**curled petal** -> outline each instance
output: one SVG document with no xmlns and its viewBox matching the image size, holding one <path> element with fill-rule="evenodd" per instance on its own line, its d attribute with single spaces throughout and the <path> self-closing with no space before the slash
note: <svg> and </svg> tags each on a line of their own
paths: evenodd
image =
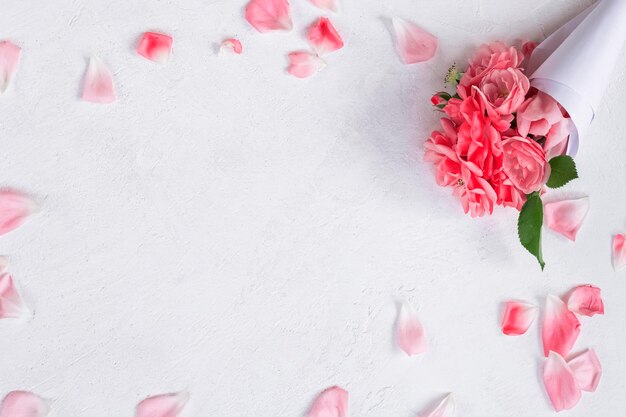
<svg viewBox="0 0 626 417">
<path fill-rule="evenodd" d="M 288 0 L 251 0 L 247 5 L 245 11 L 245 18 L 251 25 L 261 33 L 278 30 L 291 30 L 293 25 L 290 13 L 290 6 Z"/>
<path fill-rule="evenodd" d="M 602 367 L 594 349 L 589 349 L 570 360 L 568 364 L 574 374 L 577 381 L 582 391 L 595 392 L 602 376 Z"/>
<path fill-rule="evenodd" d="M 604 315 L 604 306 L 601 294 L 601 289 L 591 285 L 583 285 L 575 288 L 573 292 L 570 295 L 568 301 L 568 309 L 575 313 L 587 316 L 592 316 L 596 314 Z"/>
<path fill-rule="evenodd" d="M 116 100 L 116 96 L 113 85 L 112 74 L 103 62 L 94 55 L 90 59 L 84 80 L 82 98 L 83 100 L 95 103 L 100 103 L 105 104 L 113 102 Z"/>
<path fill-rule="evenodd" d="M 348 417 L 349 393 L 345 390 L 337 386 L 333 386 L 320 393 L 315 400 L 308 413 L 308 417 Z"/>
<path fill-rule="evenodd" d="M 613 240 L 612 250 L 612 259 L 614 270 L 619 270 L 626 265 L 626 237 L 622 234 L 616 234 Z"/>
<path fill-rule="evenodd" d="M 0 319 L 5 318 L 22 318 L 31 317 L 32 313 L 25 304 L 17 290 L 11 275 L 7 273 L 2 273 L 0 276 Z"/>
<path fill-rule="evenodd" d="M 7 40 L 2 40 L 0 43 L 0 94 L 5 92 L 14 76 L 17 71 L 21 53 L 21 48 L 18 46 Z"/>
<path fill-rule="evenodd" d="M 396 340 L 398 345 L 407 355 L 412 356 L 427 352 L 428 345 L 424 330 L 422 325 L 413 309 L 406 301 L 401 307 L 397 321 L 396 328 Z"/>
<path fill-rule="evenodd" d="M 424 415 L 424 417 L 453 417 L 455 413 L 455 405 L 454 400 L 452 394 L 449 394 L 437 405 L 438 406 L 429 413 Z"/>
<path fill-rule="evenodd" d="M 136 410 L 136 417 L 177 417 L 185 406 L 189 398 L 188 393 L 184 392 L 163 394 L 146 398 L 137 405 Z"/>
<path fill-rule="evenodd" d="M 310 0 L 311 3 L 317 7 L 321 9 L 330 11 L 335 13 L 339 13 L 339 1 L 337 0 Z"/>
<path fill-rule="evenodd" d="M 293 52 L 288 55 L 289 62 L 289 66 L 287 70 L 290 74 L 298 78 L 307 78 L 316 74 L 324 68 L 325 68 L 326 64 L 322 59 L 315 55 L 307 52 Z"/>
<path fill-rule="evenodd" d="M 7 394 L 4 398 L 0 407 L 0 417 L 45 417 L 49 411 L 49 405 L 40 397 L 33 393 L 25 391 L 14 391 Z"/>
<path fill-rule="evenodd" d="M 232 38 L 228 38 L 230 39 L 225 39 L 222 43 L 220 49 L 221 54 L 225 51 L 229 51 L 234 53 L 238 55 L 242 53 L 243 51 L 243 47 L 241 43 L 238 39 Z"/>
<path fill-rule="evenodd" d="M 502 330 L 505 335 L 520 335 L 525 334 L 528 329 L 537 316 L 539 309 L 537 306 L 530 304 L 519 302 L 511 301 L 506 304 L 502 322 Z"/>
<path fill-rule="evenodd" d="M 5 234 L 15 229 L 24 223 L 31 214 L 35 213 L 38 209 L 37 204 L 29 197 L 17 191 L 3 190 L 0 193 L 0 235 Z"/>
<path fill-rule="evenodd" d="M 589 211 L 589 198 L 585 197 L 580 199 L 557 201 L 544 204 L 544 217 L 547 227 L 575 242 L 577 234 Z"/>
<path fill-rule="evenodd" d="M 159 63 L 166 63 L 170 58 L 173 40 L 171 36 L 164 34 L 152 32 L 145 32 L 142 37 L 137 48 L 137 53 L 147 59 Z"/>
<path fill-rule="evenodd" d="M 341 49 L 344 45 L 344 42 L 328 18 L 322 17 L 309 29 L 307 38 L 316 51 L 319 56 Z"/>
<path fill-rule="evenodd" d="M 578 319 L 567 307 L 560 298 L 550 295 L 546 299 L 546 306 L 542 332 L 542 337 L 545 356 L 548 356 L 549 352 L 553 351 L 562 356 L 567 356 L 573 347 L 580 333 L 580 323 Z"/>
<path fill-rule="evenodd" d="M 436 52 L 438 44 L 438 39 L 434 36 L 412 23 L 399 18 L 393 18 L 392 22 L 395 34 L 398 52 L 403 61 L 407 64 L 412 64 L 427 61 L 433 58 Z"/>
<path fill-rule="evenodd" d="M 581 390 L 572 370 L 561 356 L 557 353 L 550 351 L 543 372 L 543 379 L 546 390 L 556 412 L 557 411 L 568 410 L 577 405 L 581 397 Z"/>
</svg>

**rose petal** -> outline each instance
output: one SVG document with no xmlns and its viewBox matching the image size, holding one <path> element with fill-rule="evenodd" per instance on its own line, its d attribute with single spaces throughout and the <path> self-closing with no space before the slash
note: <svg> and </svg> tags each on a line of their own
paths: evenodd
<svg viewBox="0 0 626 417">
<path fill-rule="evenodd" d="M 293 26 L 292 20 L 290 14 L 290 8 L 288 0 L 251 0 L 246 7 L 245 12 L 245 19 L 256 29 L 262 33 L 277 30 L 291 30 Z"/>
<path fill-rule="evenodd" d="M 345 390 L 337 386 L 332 387 L 327 389 L 320 393 L 315 400 L 308 413 L 308 417 L 348 417 L 349 393 Z"/>
<path fill-rule="evenodd" d="M 173 40 L 171 36 L 164 34 L 152 32 L 145 32 L 140 41 L 137 48 L 137 53 L 149 60 L 159 63 L 166 63 L 170 58 Z"/>
<path fill-rule="evenodd" d="M 579 401 L 581 397 L 581 390 L 572 370 L 561 356 L 555 352 L 550 352 L 543 371 L 543 379 L 546 390 L 554 408 L 557 412 L 559 411 L 572 409 Z"/>
<path fill-rule="evenodd" d="M 553 351 L 562 356 L 567 356 L 570 352 L 574 345 L 580 332 L 580 323 L 576 316 L 570 311 L 560 298 L 549 294 L 546 301 L 546 306 L 542 332 L 542 337 L 545 356 L 548 356 L 549 352 Z"/>
<path fill-rule="evenodd" d="M 25 391 L 14 391 L 7 394 L 4 398 L 0 407 L 0 417 L 45 417 L 49 411 L 49 405 L 40 397 L 33 393 Z"/>
<path fill-rule="evenodd" d="M 230 39 L 225 39 L 222 43 L 220 49 L 221 54 L 225 51 L 229 51 L 238 55 L 242 53 L 243 52 L 243 48 L 241 43 L 238 39 L 232 38 L 228 38 Z"/>
<path fill-rule="evenodd" d="M 601 294 L 601 289 L 591 285 L 583 285 L 575 288 L 573 292 L 569 296 L 567 305 L 569 310 L 576 313 L 590 317 L 596 314 L 604 315 L 604 306 Z"/>
<path fill-rule="evenodd" d="M 396 341 L 398 345 L 407 355 L 412 356 L 426 352 L 428 345 L 423 327 L 411 305 L 405 302 L 401 307 L 397 321 L 396 328 Z"/>
<path fill-rule="evenodd" d="M 84 80 L 82 98 L 83 100 L 95 103 L 100 103 L 105 104 L 113 102 L 116 100 L 116 96 L 113 85 L 112 74 L 102 61 L 94 55 L 90 59 Z"/>
<path fill-rule="evenodd" d="M 586 197 L 578 199 L 551 202 L 544 204 L 544 217 L 547 227 L 573 241 L 575 241 L 578 232 L 589 211 L 589 198 Z"/>
<path fill-rule="evenodd" d="M 539 310 L 538 306 L 526 303 L 510 301 L 506 305 L 502 323 L 502 332 L 506 335 L 521 335 L 526 333 L 530 326 L 537 316 Z"/>
<path fill-rule="evenodd" d="M 317 7 L 321 9 L 330 11 L 335 13 L 339 13 L 339 1 L 337 0 L 310 0 L 311 3 Z"/>
<path fill-rule="evenodd" d="M 177 417 L 183 409 L 189 398 L 188 393 L 184 392 L 172 393 L 158 395 L 146 398 L 137 405 L 136 410 L 136 417 Z"/>
<path fill-rule="evenodd" d="M 341 49 L 344 45 L 344 42 L 328 18 L 322 17 L 310 27 L 307 38 L 316 51 L 319 56 Z"/>
<path fill-rule="evenodd" d="M 323 69 L 326 65 L 325 61 L 313 54 L 306 52 L 293 52 L 288 55 L 289 63 L 288 72 L 292 75 L 299 78 L 306 78 L 316 74 Z"/>
<path fill-rule="evenodd" d="M 434 410 L 423 416 L 426 417 L 453 417 L 455 413 L 455 405 L 454 400 L 452 394 L 448 394 L 437 406 Z"/>
<path fill-rule="evenodd" d="M 438 43 L 438 39 L 429 33 L 412 23 L 399 18 L 393 18 L 392 22 L 395 34 L 398 52 L 403 61 L 407 64 L 412 64 L 427 61 L 433 58 L 436 52 Z"/>
<path fill-rule="evenodd" d="M 2 190 L 0 193 L 0 235 L 5 234 L 15 229 L 24 223 L 30 215 L 38 210 L 37 204 L 29 197 L 19 192 L 8 190 Z"/>
<path fill-rule="evenodd" d="M 7 273 L 2 273 L 0 276 L 0 319 L 7 318 L 22 318 L 31 317 L 32 313 L 25 304 L 15 286 L 12 276 Z"/>
<path fill-rule="evenodd" d="M 0 94 L 4 93 L 8 87 L 16 72 L 19 63 L 21 52 L 21 48 L 18 46 L 7 40 L 2 40 L 0 43 Z"/>
<path fill-rule="evenodd" d="M 622 268 L 626 265 L 626 237 L 621 234 L 616 234 L 613 240 L 613 249 L 612 258 L 614 270 L 618 270 Z"/>
<path fill-rule="evenodd" d="M 598 357 L 594 349 L 588 349 L 579 355 L 568 361 L 568 364 L 575 376 L 582 391 L 595 392 L 602 376 L 602 367 Z"/>
</svg>

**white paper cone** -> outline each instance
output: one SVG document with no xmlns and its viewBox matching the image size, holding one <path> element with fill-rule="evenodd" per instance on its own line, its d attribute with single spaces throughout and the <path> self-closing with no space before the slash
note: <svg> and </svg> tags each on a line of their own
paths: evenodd
<svg viewBox="0 0 626 417">
<path fill-rule="evenodd" d="M 613 71 L 626 41 L 626 0 L 599 0 L 550 36 L 534 50 L 529 65 L 529 72 L 532 86 L 550 95 L 568 111 L 576 128 L 570 137 L 568 152 L 572 156 L 577 153 L 580 139 L 584 135 L 594 118 Z"/>
</svg>

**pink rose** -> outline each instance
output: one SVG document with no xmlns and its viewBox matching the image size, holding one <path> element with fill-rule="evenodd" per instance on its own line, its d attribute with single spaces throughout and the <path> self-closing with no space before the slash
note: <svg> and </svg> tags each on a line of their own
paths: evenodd
<svg viewBox="0 0 626 417">
<path fill-rule="evenodd" d="M 497 197 L 496 203 L 505 207 L 512 207 L 520 211 L 526 199 L 525 194 L 516 187 L 503 171 L 500 171 L 491 178 L 491 183 L 496 193 Z"/>
<path fill-rule="evenodd" d="M 502 143 L 503 153 L 504 154 L 502 168 L 507 177 L 515 187 L 525 194 L 529 194 L 540 190 L 547 180 L 550 173 L 550 168 L 543 148 L 535 141 L 527 137 L 513 136 L 515 137 L 505 138 Z"/>
<path fill-rule="evenodd" d="M 504 115 L 510 115 L 517 111 L 520 106 L 524 103 L 526 96 L 530 87 L 530 83 L 528 79 L 519 69 L 509 68 L 505 69 L 495 69 L 487 73 L 482 79 L 480 83 L 479 89 L 482 93 L 488 105 L 492 107 L 497 114 Z"/>
</svg>

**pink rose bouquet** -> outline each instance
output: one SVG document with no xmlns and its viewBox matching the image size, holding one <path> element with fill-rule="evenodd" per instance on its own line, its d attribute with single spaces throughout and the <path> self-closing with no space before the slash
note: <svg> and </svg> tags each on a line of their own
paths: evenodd
<svg viewBox="0 0 626 417">
<path fill-rule="evenodd" d="M 455 93 L 437 92 L 431 99 L 434 106 L 444 113 L 441 121 L 441 129 L 433 132 L 425 144 L 425 160 L 434 165 L 436 181 L 439 185 L 453 188 L 453 194 L 459 197 L 464 211 L 474 217 L 492 214 L 495 206 L 511 207 L 519 211 L 518 231 L 521 244 L 535 256 L 543 269 L 544 265 L 541 249 L 541 229 L 543 222 L 543 206 L 541 197 L 547 188 L 559 188 L 578 176 L 573 159 L 565 154 L 573 126 L 570 117 L 561 105 L 550 96 L 532 88 L 523 66 L 534 45 L 529 43 L 519 48 L 496 42 L 479 47 L 463 73 L 454 65 L 448 72 L 445 83 L 455 89 Z"/>
</svg>

